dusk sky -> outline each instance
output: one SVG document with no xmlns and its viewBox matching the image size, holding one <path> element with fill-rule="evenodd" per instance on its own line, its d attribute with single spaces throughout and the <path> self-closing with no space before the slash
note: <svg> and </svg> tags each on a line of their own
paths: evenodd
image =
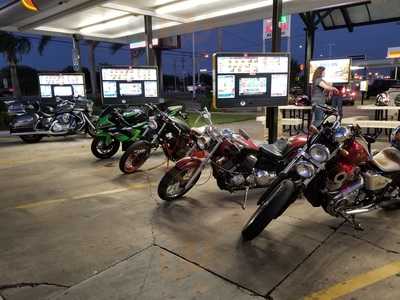
<svg viewBox="0 0 400 300">
<path fill-rule="evenodd" d="M 328 58 L 328 45 L 333 43 L 332 53 L 335 58 L 344 57 L 351 55 L 366 54 L 369 59 L 382 59 L 386 57 L 388 47 L 400 46 L 400 25 L 396 23 L 379 24 L 355 28 L 353 33 L 349 33 L 346 29 L 331 31 L 318 30 L 316 36 L 316 43 L 315 58 Z M 32 40 L 33 45 L 31 53 L 23 58 L 22 63 L 41 70 L 59 70 L 71 64 L 71 44 L 69 39 L 59 38 L 49 44 L 42 57 L 37 52 L 38 37 Z M 225 51 L 242 51 L 257 52 L 262 50 L 262 21 L 252 22 L 223 28 L 223 46 Z M 291 48 L 293 57 L 299 62 L 304 62 L 304 25 L 297 15 L 292 18 L 292 29 Z M 111 55 L 108 44 L 101 44 L 96 53 L 97 64 L 106 63 L 120 65 L 129 64 L 128 48 L 123 49 L 115 55 Z M 213 53 L 216 49 L 216 32 L 213 30 L 196 33 L 197 51 L 204 53 Z M 182 56 L 178 50 L 164 53 L 164 67 L 165 73 L 173 73 L 174 60 L 176 59 L 178 74 L 182 75 Z M 190 34 L 182 36 L 182 51 L 192 51 L 192 38 Z M 192 59 L 186 53 L 185 60 L 185 72 L 192 72 Z M 87 48 L 82 42 L 82 50 L 83 64 L 87 66 Z M 201 61 L 201 68 L 211 68 L 211 59 Z M 286 50 L 286 37 L 282 43 L 282 50 Z M 0 67 L 5 66 L 5 61 L 1 56 Z M 270 41 L 266 49 L 270 49 Z"/>
</svg>

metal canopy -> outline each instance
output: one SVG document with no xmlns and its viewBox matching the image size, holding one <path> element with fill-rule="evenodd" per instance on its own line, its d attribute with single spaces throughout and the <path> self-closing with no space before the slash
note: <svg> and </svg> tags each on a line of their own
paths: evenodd
<svg viewBox="0 0 400 300">
<path fill-rule="evenodd" d="M 325 30 L 332 30 L 346 28 L 351 32 L 354 30 L 354 27 L 381 23 L 391 22 L 400 20 L 400 0 L 386 0 L 380 1 L 372 0 L 370 1 L 365 1 L 359 4 L 354 4 L 337 8 L 323 9 L 316 11 L 321 24 Z"/>
<path fill-rule="evenodd" d="M 13 31 L 53 35 L 67 35 L 78 34 L 88 39 L 126 43 L 131 41 L 144 39 L 144 15 L 151 16 L 154 37 L 164 37 L 236 24 L 260 19 L 272 16 L 272 0 L 134 0 L 111 0 L 107 1 L 97 0 L 75 0 L 61 1 L 35 0 L 40 10 L 36 13 L 27 11 L 20 5 L 19 1 L 14 1 L 9 5 L 0 9 L 0 30 Z M 366 2 L 361 0 L 283 0 L 283 13 L 288 14 L 294 14 L 302 12 L 325 9 L 330 9 L 338 6 Z M 383 0 L 376 0 L 372 2 L 383 3 L 390 2 Z"/>
</svg>

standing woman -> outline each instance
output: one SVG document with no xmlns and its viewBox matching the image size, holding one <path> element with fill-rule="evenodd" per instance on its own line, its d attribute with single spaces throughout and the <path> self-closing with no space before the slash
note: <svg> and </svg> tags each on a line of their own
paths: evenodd
<svg viewBox="0 0 400 300">
<path fill-rule="evenodd" d="M 331 92 L 338 93 L 338 90 L 330 84 L 326 82 L 323 78 L 325 75 L 325 67 L 320 66 L 316 70 L 313 76 L 311 96 L 312 110 L 312 125 L 319 128 L 324 117 L 324 113 L 321 109 L 316 106 L 319 105 L 325 105 L 326 101 L 325 102 L 326 97 L 325 94 Z"/>
</svg>

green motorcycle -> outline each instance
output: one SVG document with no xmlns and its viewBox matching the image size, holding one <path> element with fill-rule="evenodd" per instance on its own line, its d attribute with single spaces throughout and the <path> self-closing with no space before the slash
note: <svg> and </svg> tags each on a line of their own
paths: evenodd
<svg viewBox="0 0 400 300">
<path fill-rule="evenodd" d="M 105 159 L 110 158 L 117 153 L 122 144 L 122 150 L 125 151 L 135 142 L 142 139 L 153 131 L 158 126 L 150 115 L 154 114 L 154 106 L 146 105 L 147 111 L 144 109 L 130 109 L 129 111 L 123 112 L 117 108 L 109 106 L 100 114 L 96 127 L 96 134 L 91 145 L 91 150 L 94 156 L 100 159 Z M 181 118 L 185 118 L 185 115 L 182 111 L 182 106 L 167 107 L 167 113 L 172 116 L 176 116 Z"/>
</svg>

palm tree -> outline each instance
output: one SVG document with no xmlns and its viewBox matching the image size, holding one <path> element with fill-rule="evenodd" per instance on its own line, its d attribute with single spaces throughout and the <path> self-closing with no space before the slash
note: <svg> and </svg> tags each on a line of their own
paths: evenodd
<svg viewBox="0 0 400 300">
<path fill-rule="evenodd" d="M 21 97 L 21 91 L 17 71 L 17 65 L 20 61 L 23 55 L 25 55 L 29 53 L 31 49 L 31 43 L 28 37 L 18 36 L 8 32 L 0 31 L 0 53 L 2 53 L 9 64 L 11 77 L 11 81 L 13 88 L 13 93 L 14 97 Z"/>
</svg>

